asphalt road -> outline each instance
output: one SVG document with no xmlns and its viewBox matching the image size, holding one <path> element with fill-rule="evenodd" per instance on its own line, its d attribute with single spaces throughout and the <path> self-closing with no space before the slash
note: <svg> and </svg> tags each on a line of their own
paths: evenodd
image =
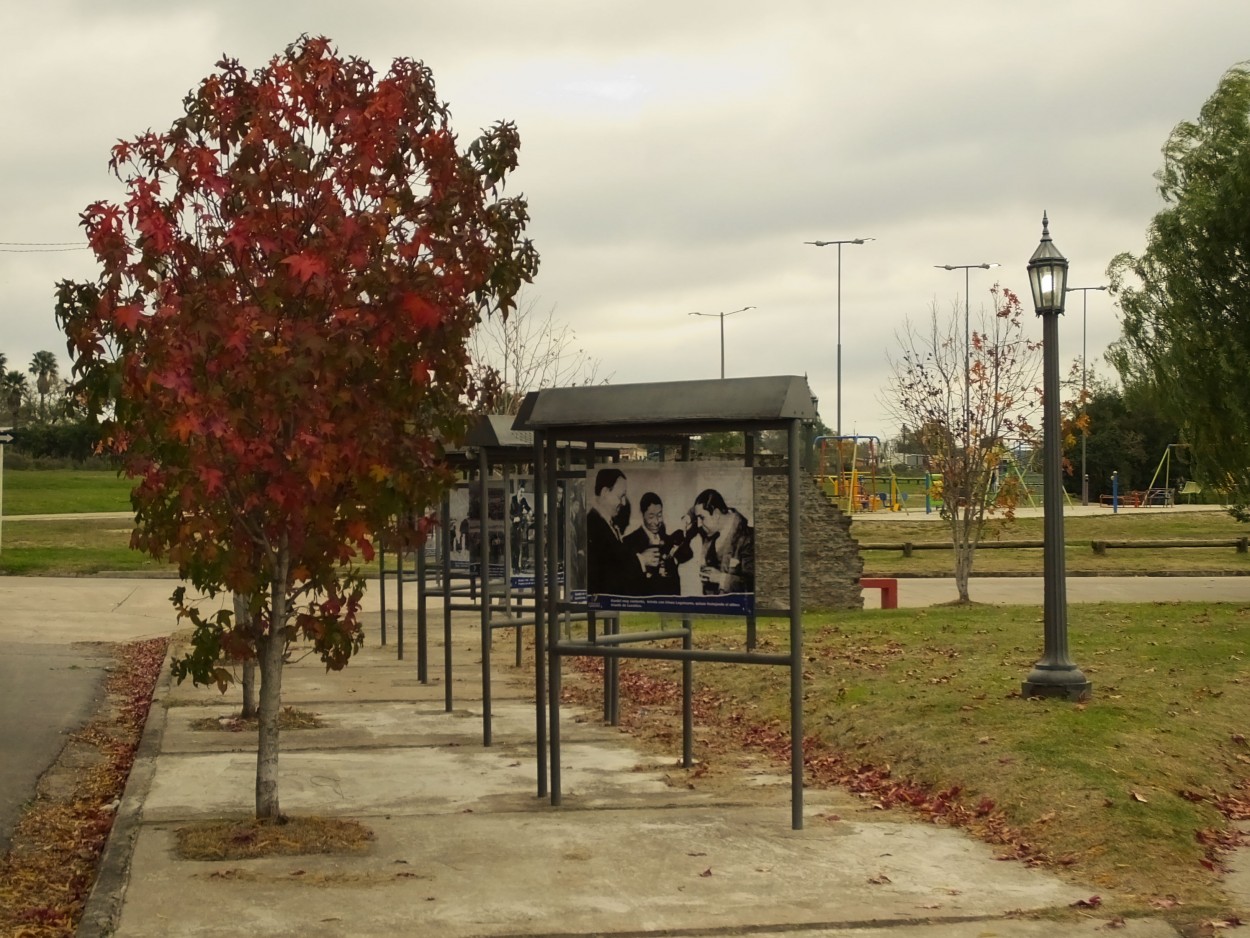
<svg viewBox="0 0 1250 938">
<path fill-rule="evenodd" d="M 0 850 L 8 849 L 15 823 L 24 805 L 34 796 L 40 778 L 55 761 L 71 733 L 84 726 L 103 698 L 103 684 L 112 659 L 110 644 L 170 634 L 176 627 L 175 615 L 168 599 L 177 584 L 171 580 L 22 577 L 0 577 L 0 646 L 6 650 L 0 661 Z"/>
<path fill-rule="evenodd" d="M 34 794 L 40 777 L 57 758 L 69 734 L 87 722 L 103 696 L 103 684 L 112 659 L 107 647 L 96 645 L 13 644 L 5 642 L 6 652 L 0 659 L 0 739 L 4 755 L 0 762 L 0 854 L 9 848 L 12 831 L 24 805 Z"/>
</svg>

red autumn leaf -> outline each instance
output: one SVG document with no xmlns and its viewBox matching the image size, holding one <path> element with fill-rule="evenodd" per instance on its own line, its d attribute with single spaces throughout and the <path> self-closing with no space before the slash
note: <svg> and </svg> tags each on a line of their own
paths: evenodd
<svg viewBox="0 0 1250 938">
<path fill-rule="evenodd" d="M 441 323 L 444 313 L 436 306 L 418 293 L 411 292 L 403 295 L 400 302 L 401 307 L 407 315 L 414 326 L 424 330 L 432 329 Z"/>
<path fill-rule="evenodd" d="M 301 253 L 286 257 L 282 261 L 289 269 L 294 277 L 302 284 L 308 284 L 313 278 L 324 278 L 327 271 L 326 259 L 307 253 Z"/>
<path fill-rule="evenodd" d="M 1094 895 L 1088 898 L 1078 900 L 1071 905 L 1077 908 L 1098 908 L 1102 903 L 1100 895 Z"/>
<path fill-rule="evenodd" d="M 119 306 L 114 309 L 114 317 L 118 325 L 127 331 L 133 332 L 142 316 L 142 308 L 136 304 L 127 304 Z"/>
</svg>

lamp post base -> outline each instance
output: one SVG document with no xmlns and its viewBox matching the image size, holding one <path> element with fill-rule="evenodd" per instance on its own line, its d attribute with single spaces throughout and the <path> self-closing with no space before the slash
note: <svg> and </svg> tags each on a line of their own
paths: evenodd
<svg viewBox="0 0 1250 938">
<path fill-rule="evenodd" d="M 1037 697 L 1060 698 L 1072 701 L 1087 699 L 1092 693 L 1092 684 L 1075 665 L 1055 670 L 1036 666 L 1022 684 L 1021 693 L 1023 698 Z"/>
</svg>

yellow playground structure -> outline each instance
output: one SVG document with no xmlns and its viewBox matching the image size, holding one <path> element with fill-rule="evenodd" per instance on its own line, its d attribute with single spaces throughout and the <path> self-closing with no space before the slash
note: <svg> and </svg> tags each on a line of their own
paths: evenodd
<svg viewBox="0 0 1250 938">
<path fill-rule="evenodd" d="M 883 471 L 879 465 L 880 441 L 876 436 L 819 436 L 815 442 L 819 444 L 819 481 L 826 492 L 847 514 L 885 510 L 893 511 L 906 510 L 906 494 L 900 496 L 899 487 L 892 468 L 888 467 Z"/>
</svg>

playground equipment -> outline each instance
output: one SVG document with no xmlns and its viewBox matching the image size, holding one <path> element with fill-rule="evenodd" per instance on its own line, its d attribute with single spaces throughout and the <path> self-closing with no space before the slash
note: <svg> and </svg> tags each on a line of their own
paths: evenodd
<svg viewBox="0 0 1250 938">
<path fill-rule="evenodd" d="M 887 483 L 884 475 L 878 477 L 878 454 L 880 450 L 880 439 L 874 436 L 823 436 L 816 439 L 820 447 L 819 480 L 824 488 L 849 515 L 858 511 L 905 510 L 904 500 L 900 498 L 897 481 L 892 468 L 888 469 L 888 488 L 882 489 Z M 830 456 L 836 456 L 836 466 L 830 462 Z"/>
<path fill-rule="evenodd" d="M 1179 493 L 1173 488 L 1171 478 L 1171 465 L 1174 449 L 1188 448 L 1188 444 L 1175 443 L 1166 445 L 1165 451 L 1147 488 L 1142 490 L 1131 490 L 1124 492 L 1118 491 L 1118 473 L 1112 473 L 1115 490 L 1110 498 L 1104 494 L 1101 498 L 1102 505 L 1111 504 L 1116 510 L 1120 507 L 1164 507 L 1174 505 L 1177 493 L 1187 495 L 1192 501 L 1192 496 L 1202 492 L 1202 486 L 1192 481 L 1186 482 L 1181 488 Z M 1163 474 L 1163 485 L 1159 485 L 1159 476 Z"/>
<path fill-rule="evenodd" d="M 1188 444 L 1174 443 L 1166 446 L 1164 454 L 1152 478 L 1146 494 L 1144 504 L 1149 505 L 1169 505 L 1174 503 L 1174 492 L 1171 485 L 1171 466 L 1173 449 L 1188 448 Z M 1164 475 L 1163 487 L 1156 487 L 1161 471 Z M 1186 493 L 1192 495 L 1196 491 L 1200 492 L 1201 488 L 1196 486 L 1188 489 Z"/>
<path fill-rule="evenodd" d="M 1012 503 L 1018 506 L 1026 502 L 1031 507 L 1037 507 L 1033 489 L 1040 489 L 1040 481 L 1036 473 L 1028 473 L 1020 465 L 1017 453 L 1004 447 L 986 454 L 987 463 L 993 467 L 986 494 L 987 505 Z M 943 472 L 926 472 L 923 481 L 926 513 L 943 512 L 946 508 L 943 485 Z M 1072 503 L 1070 494 L 1066 490 L 1062 493 L 1068 504 Z"/>
</svg>

